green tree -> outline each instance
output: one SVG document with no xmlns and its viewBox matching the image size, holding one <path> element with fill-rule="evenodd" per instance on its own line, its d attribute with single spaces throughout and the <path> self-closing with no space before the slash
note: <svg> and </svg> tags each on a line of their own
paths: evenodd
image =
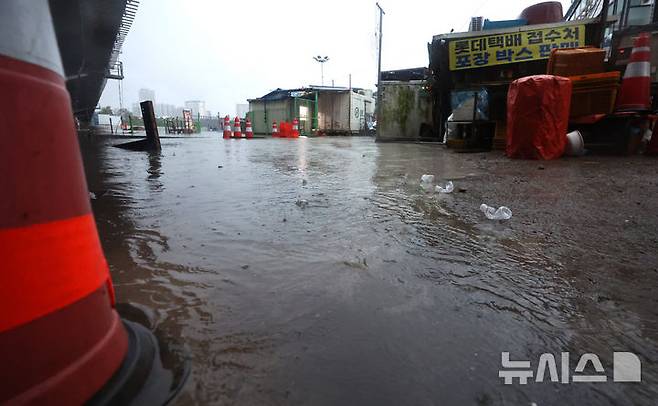
<svg viewBox="0 0 658 406">
<path fill-rule="evenodd" d="M 102 107 L 100 111 L 100 114 L 113 114 L 112 109 L 110 106 L 104 106 L 106 107 Z"/>
</svg>

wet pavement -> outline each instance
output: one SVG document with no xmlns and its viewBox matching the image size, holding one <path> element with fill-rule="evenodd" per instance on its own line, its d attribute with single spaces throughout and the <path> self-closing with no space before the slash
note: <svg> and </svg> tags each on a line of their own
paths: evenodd
<svg viewBox="0 0 658 406">
<path fill-rule="evenodd" d="M 223 140 L 215 133 L 192 139 L 162 139 L 162 153 L 129 152 L 109 146 L 118 141 L 81 139 L 90 189 L 98 196 L 92 203 L 119 300 L 146 308 L 158 338 L 167 343 L 165 351 L 191 361 L 191 377 L 176 404 L 301 405 L 362 405 L 653 404 L 658 397 L 658 249 L 658 161 L 639 157 L 588 157 L 547 162 L 507 160 L 501 153 L 457 154 L 438 146 L 415 144 L 378 144 L 369 138 Z M 502 351 L 510 351 L 512 360 L 530 360 L 535 374 L 541 353 L 554 353 L 559 365 L 561 352 L 569 352 L 572 375 L 582 353 L 598 354 L 609 382 L 563 384 L 531 381 L 526 385 L 504 385 L 499 375 Z M 633 351 L 642 361 L 642 383 L 612 383 L 612 352 Z M 420 176 L 434 173 L 438 182 L 454 180 L 455 192 L 446 195 L 426 194 L 419 187 Z M 507 222 L 488 221 L 478 209 L 481 203 L 510 206 L 514 216 Z"/>
</svg>

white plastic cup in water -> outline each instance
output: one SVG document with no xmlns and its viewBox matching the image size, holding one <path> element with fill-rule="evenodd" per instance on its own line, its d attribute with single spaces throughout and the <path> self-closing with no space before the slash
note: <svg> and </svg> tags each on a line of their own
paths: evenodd
<svg viewBox="0 0 658 406">
<path fill-rule="evenodd" d="M 432 183 L 434 180 L 434 175 L 427 174 L 423 174 L 421 177 L 421 183 Z"/>
<path fill-rule="evenodd" d="M 481 204 L 480 209 L 485 215 L 488 219 L 493 220 L 509 220 L 512 216 L 512 212 L 507 206 L 502 206 L 497 209 L 494 208 L 485 204 Z"/>
<path fill-rule="evenodd" d="M 438 193 L 451 193 L 454 189 L 454 185 L 452 181 L 448 181 L 445 186 L 445 187 L 438 185 L 435 187 L 435 191 Z"/>
</svg>

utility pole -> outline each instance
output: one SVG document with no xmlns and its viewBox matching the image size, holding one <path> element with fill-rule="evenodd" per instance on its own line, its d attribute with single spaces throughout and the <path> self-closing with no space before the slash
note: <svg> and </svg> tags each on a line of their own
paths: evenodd
<svg viewBox="0 0 658 406">
<path fill-rule="evenodd" d="M 379 36 L 378 59 L 378 67 L 377 90 L 377 98 L 376 102 L 377 104 L 376 108 L 377 114 L 377 132 L 379 132 L 380 125 L 380 119 L 382 110 L 381 103 L 381 65 L 382 43 L 382 33 L 383 15 L 386 14 L 377 1 L 376 5 L 379 10 Z"/>
</svg>

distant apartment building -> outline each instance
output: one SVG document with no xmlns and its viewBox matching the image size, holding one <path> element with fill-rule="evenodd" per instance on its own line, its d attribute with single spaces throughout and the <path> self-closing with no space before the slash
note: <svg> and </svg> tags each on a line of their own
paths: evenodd
<svg viewBox="0 0 658 406">
<path fill-rule="evenodd" d="M 156 102 L 155 95 L 155 91 L 151 89 L 144 88 L 140 88 L 138 94 L 139 102 L 140 102 L 148 100 L 152 101 L 154 105 Z"/>
<path fill-rule="evenodd" d="M 175 115 L 175 106 L 174 106 L 170 104 L 162 103 L 164 104 L 159 104 L 155 106 L 160 110 L 160 116 L 163 117 L 170 117 Z"/>
<path fill-rule="evenodd" d="M 186 109 L 190 109 L 192 111 L 192 115 L 195 117 L 199 114 L 203 116 L 205 116 L 207 113 L 205 102 L 206 101 L 198 100 L 191 100 L 189 101 L 185 101 L 185 107 Z"/>
<path fill-rule="evenodd" d="M 175 105 L 171 104 L 163 103 L 159 103 L 155 105 L 155 110 L 156 116 L 161 117 L 174 117 L 181 113 L 181 109 L 177 109 Z"/>
<path fill-rule="evenodd" d="M 165 109 L 166 104 L 160 103 L 155 105 L 154 106 L 154 112 L 156 116 L 157 117 L 161 117 L 166 116 Z"/>
</svg>

